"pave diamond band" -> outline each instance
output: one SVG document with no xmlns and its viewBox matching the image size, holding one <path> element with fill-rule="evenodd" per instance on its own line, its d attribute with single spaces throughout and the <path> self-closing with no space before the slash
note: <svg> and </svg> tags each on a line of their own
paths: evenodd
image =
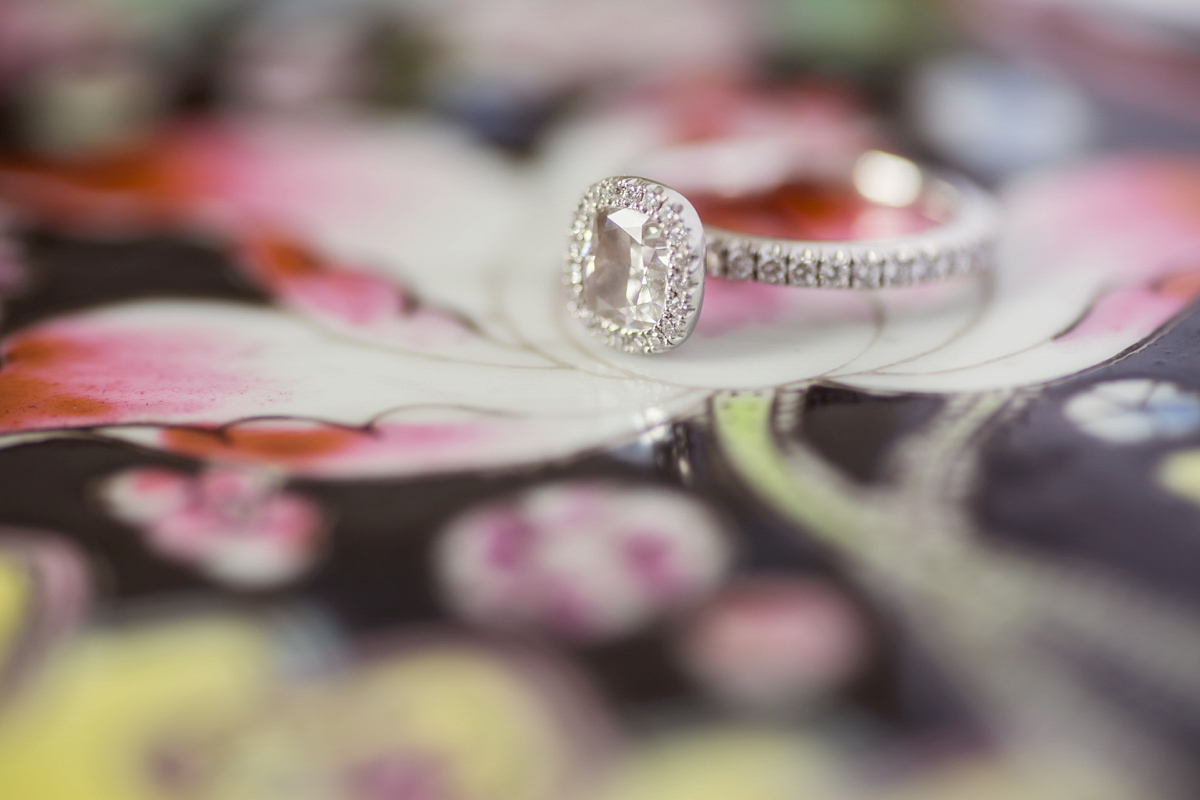
<svg viewBox="0 0 1200 800">
<path fill-rule="evenodd" d="M 568 292 L 568 309 L 589 331 L 613 347 L 636 353 L 660 353 L 680 345 L 694 328 L 702 305 L 705 276 L 808 288 L 869 289 L 909 286 L 983 271 L 991 265 L 998 211 L 989 195 L 963 178 L 930 174 L 905 158 L 873 151 L 860 157 L 853 179 L 856 188 L 867 200 L 896 207 L 920 204 L 934 221 L 932 228 L 900 237 L 835 241 L 811 241 L 750 235 L 712 227 L 705 229 L 690 202 L 675 189 L 640 177 L 606 178 L 589 188 L 578 205 L 569 238 L 564 277 Z"/>
<path fill-rule="evenodd" d="M 901 237 L 847 241 L 804 241 L 747 235 L 711 227 L 706 228 L 706 274 L 733 280 L 744 280 L 811 288 L 877 288 L 902 287 L 954 277 L 986 269 L 992 262 L 997 213 L 993 202 L 983 190 L 960 178 L 930 176 L 923 178 L 939 196 L 935 204 L 954 208 L 950 216 L 929 230 Z"/>
</svg>

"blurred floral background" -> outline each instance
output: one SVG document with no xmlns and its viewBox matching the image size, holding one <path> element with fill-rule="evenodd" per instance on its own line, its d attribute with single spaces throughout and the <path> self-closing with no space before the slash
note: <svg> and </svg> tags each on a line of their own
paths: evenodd
<svg viewBox="0 0 1200 800">
<path fill-rule="evenodd" d="M 1200 797 L 1200 5 L 1178 0 L 0 0 L 0 800 L 771 800 L 821 798 L 1086 800 Z M 1005 214 L 995 274 L 937 287 L 827 293 L 710 279 L 698 329 L 684 350 L 655 358 L 620 355 L 588 341 L 565 316 L 559 275 L 571 208 L 593 180 L 634 173 L 688 187 L 704 220 L 743 230 L 789 229 L 832 240 L 922 224 L 838 187 L 788 180 L 756 193 L 744 153 L 830 166 L 875 147 L 966 173 L 998 193 Z"/>
</svg>

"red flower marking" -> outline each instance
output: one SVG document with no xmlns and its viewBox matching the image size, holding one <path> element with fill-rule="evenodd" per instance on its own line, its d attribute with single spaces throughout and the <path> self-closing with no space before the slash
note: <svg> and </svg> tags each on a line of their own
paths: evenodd
<svg viewBox="0 0 1200 800">
<path fill-rule="evenodd" d="M 705 224 L 754 235 L 789 238 L 829 240 L 888 237 L 921 231 L 933 225 L 935 221 L 913 208 L 893 208 L 870 203 L 849 186 L 830 186 L 797 181 L 784 184 L 765 192 L 735 196 L 727 196 L 714 193 L 689 193 L 689 199 Z"/>
</svg>

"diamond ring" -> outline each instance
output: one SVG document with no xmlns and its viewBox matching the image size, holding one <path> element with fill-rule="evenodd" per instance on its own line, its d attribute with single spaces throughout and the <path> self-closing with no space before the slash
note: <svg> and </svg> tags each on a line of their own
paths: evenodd
<svg viewBox="0 0 1200 800">
<path fill-rule="evenodd" d="M 903 236 L 835 241 L 775 238 L 704 226 L 693 205 L 677 190 L 641 177 L 610 177 L 591 185 L 578 205 L 570 233 L 564 273 L 570 313 L 590 332 L 612 347 L 635 353 L 660 353 L 677 347 L 692 333 L 700 313 L 706 275 L 732 280 L 824 289 L 874 289 L 908 286 L 979 272 L 990 267 L 998 216 L 994 201 L 986 192 L 961 176 L 931 173 L 906 158 L 871 150 L 856 159 L 851 178 L 854 189 L 867 201 L 897 208 L 916 208 L 933 220 L 933 227 Z"/>
</svg>

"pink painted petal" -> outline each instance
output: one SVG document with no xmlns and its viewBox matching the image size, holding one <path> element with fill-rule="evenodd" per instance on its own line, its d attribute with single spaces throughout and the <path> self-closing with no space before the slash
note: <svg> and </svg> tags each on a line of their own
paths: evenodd
<svg viewBox="0 0 1200 800">
<path fill-rule="evenodd" d="M 1068 346 L 1076 342 L 1085 342 L 1102 337 L 1117 337 L 1134 340 L 1146 337 L 1167 322 L 1200 294 L 1200 282 L 1180 277 L 1173 281 L 1155 286 L 1139 286 L 1117 289 L 1105 295 L 1093 305 L 1084 319 L 1067 333 L 1056 340 L 1057 345 Z"/>
<path fill-rule="evenodd" d="M 418 305 L 411 294 L 393 282 L 379 275 L 329 263 L 309 248 L 285 237 L 261 234 L 247 238 L 243 245 L 241 262 L 249 275 L 282 304 L 339 332 L 379 344 L 426 349 L 465 343 L 472 335 L 471 331 L 452 314 Z"/>
<path fill-rule="evenodd" d="M 130 422 L 216 411 L 245 393 L 279 393 L 280 384 L 251 374 L 239 374 L 229 365 L 245 358 L 246 341 L 235 336 L 222 337 L 215 329 L 206 331 L 168 326 L 149 327 L 105 319 L 78 317 L 48 322 L 9 337 L 3 344 L 4 364 L 0 372 L 0 431 Z"/>
<path fill-rule="evenodd" d="M 1200 262 L 1200 159 L 1132 156 L 1099 161 L 1031 178 L 1014 186 L 1009 210 L 1013 234 L 1023 253 L 1037 260 L 1027 267 L 1032 270 L 1084 271 L 1109 276 L 1123 284 L 1151 280 L 1194 267 Z"/>
</svg>

